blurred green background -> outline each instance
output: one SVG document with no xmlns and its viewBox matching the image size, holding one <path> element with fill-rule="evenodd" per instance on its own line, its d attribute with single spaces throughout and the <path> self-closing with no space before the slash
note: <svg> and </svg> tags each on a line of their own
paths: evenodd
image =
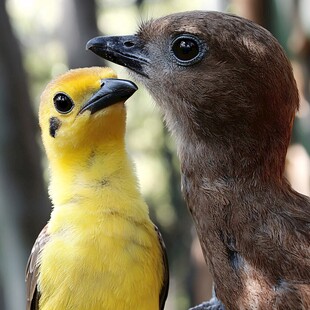
<svg viewBox="0 0 310 310">
<path fill-rule="evenodd" d="M 24 270 L 29 253 L 36 237 L 49 218 L 50 204 L 47 193 L 48 170 L 42 149 L 37 118 L 37 112 L 40 95 L 49 80 L 71 68 L 99 65 L 112 66 L 121 78 L 128 78 L 126 71 L 121 67 L 103 61 L 85 49 L 85 44 L 90 38 L 102 34 L 133 34 L 141 21 L 175 12 L 197 9 L 227 11 L 249 18 L 269 29 L 278 39 L 291 59 L 300 92 L 301 106 L 296 119 L 291 146 L 287 158 L 287 176 L 297 190 L 310 195 L 310 123 L 309 92 L 310 54 L 310 0 L 193 0 L 189 1 L 171 0 L 53 0 L 0 0 L 0 310 L 17 310 L 25 308 Z M 149 95 L 141 88 L 128 102 L 128 127 L 127 138 L 128 150 L 135 163 L 143 194 L 149 205 L 152 219 L 160 227 L 167 246 L 170 265 L 171 280 L 169 296 L 166 306 L 168 310 L 185 309 L 210 297 L 212 280 L 206 268 L 189 214 L 181 196 L 179 166 L 174 144 L 165 129 L 158 111 Z"/>
</svg>

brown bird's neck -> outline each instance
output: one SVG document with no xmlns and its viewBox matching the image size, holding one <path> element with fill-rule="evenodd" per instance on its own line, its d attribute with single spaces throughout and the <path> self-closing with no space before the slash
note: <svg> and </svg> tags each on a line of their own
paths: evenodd
<svg viewBox="0 0 310 310">
<path fill-rule="evenodd" d="M 231 138 L 221 142 L 217 139 L 202 141 L 197 140 L 193 137 L 187 140 L 178 138 L 177 141 L 178 152 L 181 163 L 182 171 L 183 175 L 192 182 L 196 182 L 194 179 L 200 182 L 207 182 L 209 186 L 213 187 L 217 184 L 221 187 L 234 189 L 238 188 L 255 187 L 255 188 L 264 187 L 268 184 L 279 185 L 283 183 L 283 175 L 285 160 L 285 154 L 281 149 L 273 148 L 268 141 L 259 141 L 259 139 L 251 141 L 244 141 L 235 139 L 231 135 Z M 199 184 L 205 187 L 206 184 Z M 185 132 L 182 137 L 186 136 Z"/>
<path fill-rule="evenodd" d="M 255 107 L 267 105 L 257 96 L 253 102 L 249 100 L 243 104 L 248 107 L 242 110 L 237 99 L 228 97 L 224 101 L 220 99 L 208 102 L 192 103 L 188 101 L 180 100 L 167 92 L 163 94 L 156 88 L 152 93 L 161 110 L 168 128 L 175 139 L 183 171 L 195 171 L 195 176 L 208 178 L 212 182 L 221 179 L 226 179 L 234 183 L 243 183 L 249 186 L 256 186 L 260 183 L 282 183 L 284 170 L 286 152 L 290 139 L 294 107 L 277 109 L 268 111 L 268 113 L 260 112 L 252 113 Z M 229 110 L 222 113 L 209 111 L 208 106 L 217 108 L 221 105 L 223 110 Z M 200 176 L 203 171 L 204 176 Z"/>
</svg>

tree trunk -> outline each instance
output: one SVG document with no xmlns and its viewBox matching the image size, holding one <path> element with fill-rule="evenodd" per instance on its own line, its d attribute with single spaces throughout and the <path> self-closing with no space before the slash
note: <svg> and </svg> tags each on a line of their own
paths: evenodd
<svg viewBox="0 0 310 310">
<path fill-rule="evenodd" d="M 87 41 L 94 37 L 99 35 L 96 20 L 96 4 L 94 0 L 85 1 L 81 0 L 68 0 L 63 2 L 63 22 L 61 31 L 63 43 L 66 49 L 69 68 L 73 68 L 93 66 L 102 66 L 105 62 L 95 54 L 85 50 L 85 48 Z"/>
</svg>

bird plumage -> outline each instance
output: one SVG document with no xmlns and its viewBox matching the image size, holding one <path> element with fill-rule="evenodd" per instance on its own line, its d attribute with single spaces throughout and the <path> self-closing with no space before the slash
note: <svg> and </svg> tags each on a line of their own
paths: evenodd
<svg viewBox="0 0 310 310">
<path fill-rule="evenodd" d="M 115 79 L 115 74 L 111 69 L 94 67 L 72 70 L 56 79 L 48 85 L 41 98 L 39 117 L 43 141 L 49 162 L 50 174 L 50 182 L 49 191 L 53 206 L 50 220 L 39 236 L 30 255 L 26 270 L 28 310 L 94 309 L 163 309 L 167 295 L 168 285 L 168 267 L 164 244 L 158 230 L 150 220 L 147 207 L 140 193 L 132 164 L 126 152 L 125 141 L 126 110 L 124 102 L 138 88 L 129 81 Z"/>
<path fill-rule="evenodd" d="M 310 309 L 310 198 L 294 192 L 284 177 L 285 156 L 290 139 L 294 116 L 299 104 L 298 94 L 290 63 L 276 39 L 265 29 L 241 17 L 217 12 L 194 11 L 174 14 L 144 23 L 134 36 L 100 37 L 90 40 L 86 46 L 100 56 L 129 68 L 133 77 L 144 84 L 159 106 L 169 129 L 175 138 L 181 164 L 182 180 L 182 191 L 194 220 L 204 254 L 214 278 L 216 294 L 227 309 Z M 214 299 L 200 308 L 207 309 L 217 306 L 225 308 Z"/>
</svg>

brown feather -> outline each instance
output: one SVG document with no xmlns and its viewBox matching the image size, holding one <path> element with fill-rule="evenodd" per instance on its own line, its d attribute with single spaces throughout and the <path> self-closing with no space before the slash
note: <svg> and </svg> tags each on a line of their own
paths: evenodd
<svg viewBox="0 0 310 310">
<path fill-rule="evenodd" d="M 166 249 L 163 239 L 159 230 L 157 226 L 154 225 L 155 230 L 157 233 L 161 248 L 162 252 L 163 263 L 164 271 L 163 285 L 161 290 L 160 293 L 159 300 L 160 310 L 163 310 L 164 308 L 168 293 L 169 287 L 169 269 L 167 256 Z"/>
<path fill-rule="evenodd" d="M 42 230 L 37 238 L 33 247 L 27 263 L 25 275 L 26 287 L 26 293 L 27 301 L 26 310 L 39 310 L 39 306 L 40 292 L 38 291 L 37 284 L 39 274 L 40 262 L 40 255 L 46 243 L 48 242 L 49 238 L 47 231 L 48 226 L 46 225 Z"/>
</svg>

